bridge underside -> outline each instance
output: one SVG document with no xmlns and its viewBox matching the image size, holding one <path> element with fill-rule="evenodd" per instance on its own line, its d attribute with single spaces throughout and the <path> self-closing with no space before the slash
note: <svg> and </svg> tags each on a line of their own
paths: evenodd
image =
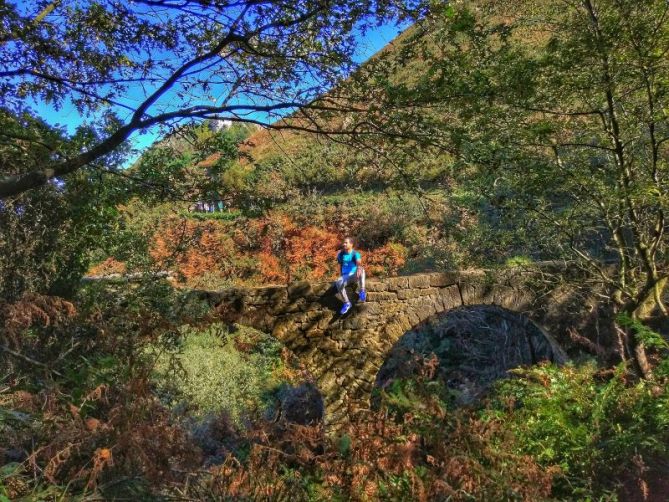
<svg viewBox="0 0 669 502">
<path fill-rule="evenodd" d="M 553 301 L 555 296 L 537 288 L 537 275 L 543 271 L 513 269 L 500 272 L 480 271 L 431 273 L 367 281 L 368 298 L 366 303 L 357 303 L 344 317 L 338 314 L 341 303 L 330 283 L 297 282 L 287 286 L 274 286 L 258 288 L 238 288 L 217 292 L 195 292 L 199 297 L 207 300 L 221 320 L 246 325 L 272 334 L 296 354 L 313 377 L 324 398 L 326 424 L 336 427 L 345 423 L 354 415 L 369 408 L 369 399 L 377 373 L 391 349 L 402 335 L 432 316 L 463 306 L 496 305 L 525 315 L 540 326 L 546 323 L 557 326 L 564 324 L 565 312 L 578 317 L 574 306 L 562 300 L 557 310 Z M 529 349 L 535 354 L 543 354 L 552 361 L 563 362 L 567 358 L 553 338 L 537 329 L 536 334 L 528 338 Z M 582 303 L 576 311 L 583 312 Z"/>
</svg>

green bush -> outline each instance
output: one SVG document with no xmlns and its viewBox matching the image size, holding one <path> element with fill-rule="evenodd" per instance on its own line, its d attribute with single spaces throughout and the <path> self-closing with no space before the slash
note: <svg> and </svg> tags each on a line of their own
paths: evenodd
<svg viewBox="0 0 669 502">
<path fill-rule="evenodd" d="M 242 328 L 231 334 L 223 324 L 214 324 L 203 330 L 183 329 L 183 336 L 175 350 L 159 359 L 156 378 L 162 395 L 171 405 L 184 407 L 194 416 L 203 417 L 213 412 L 226 412 L 237 426 L 241 426 L 245 420 L 253 416 L 266 407 L 271 391 L 280 384 L 280 373 L 283 364 L 280 355 L 282 345 L 270 336 L 247 328 Z"/>
<path fill-rule="evenodd" d="M 634 455 L 638 453 L 651 456 L 666 454 L 669 437 L 669 394 L 667 386 L 647 381 L 629 382 L 624 366 L 620 366 L 605 381 L 593 362 L 580 366 L 568 365 L 564 367 L 542 366 L 513 371 L 519 378 L 500 381 L 493 400 L 493 406 L 483 413 L 489 417 L 502 420 L 516 436 L 519 453 L 531 455 L 544 465 L 559 465 L 563 474 L 554 485 L 554 496 L 598 497 L 614 488 L 616 478 L 630 466 Z"/>
<path fill-rule="evenodd" d="M 513 267 L 520 267 L 530 265 L 534 262 L 530 257 L 519 255 L 515 256 L 512 256 L 505 261 L 506 266 Z"/>
<path fill-rule="evenodd" d="M 180 213 L 182 216 L 200 221 L 210 220 L 229 221 L 233 221 L 237 219 L 242 216 L 241 211 L 235 210 L 227 210 L 229 211 L 215 212 L 210 213 L 208 212 L 190 212 L 184 211 Z"/>
</svg>

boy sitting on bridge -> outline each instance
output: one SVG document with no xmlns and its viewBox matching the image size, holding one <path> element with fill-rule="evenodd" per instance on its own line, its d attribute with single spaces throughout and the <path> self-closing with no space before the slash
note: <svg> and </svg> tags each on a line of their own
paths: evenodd
<svg viewBox="0 0 669 502">
<path fill-rule="evenodd" d="M 361 264 L 362 261 L 361 254 L 353 249 L 353 241 L 351 237 L 346 237 L 343 242 L 343 246 L 337 255 L 337 260 L 340 266 L 340 276 L 335 282 L 336 289 L 343 299 L 344 303 L 340 311 L 341 316 L 350 310 L 352 305 L 347 295 L 346 289 L 346 285 L 352 282 L 357 282 L 360 287 L 358 295 L 361 302 L 366 301 L 365 280 L 365 272 Z"/>
</svg>

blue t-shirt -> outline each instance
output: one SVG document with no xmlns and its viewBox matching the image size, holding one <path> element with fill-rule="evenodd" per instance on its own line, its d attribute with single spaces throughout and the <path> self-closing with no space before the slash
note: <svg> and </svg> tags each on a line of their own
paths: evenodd
<svg viewBox="0 0 669 502">
<path fill-rule="evenodd" d="M 342 275 L 349 275 L 355 273 L 357 270 L 357 263 L 361 260 L 361 256 L 359 252 L 352 250 L 349 254 L 344 251 L 340 251 L 337 256 L 337 260 L 341 266 L 341 271 Z"/>
</svg>

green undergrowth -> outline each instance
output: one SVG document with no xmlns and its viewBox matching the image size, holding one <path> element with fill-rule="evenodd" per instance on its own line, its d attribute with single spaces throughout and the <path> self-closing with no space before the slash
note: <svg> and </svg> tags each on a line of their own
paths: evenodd
<svg viewBox="0 0 669 502">
<path fill-rule="evenodd" d="M 553 495 L 586 500 L 608 496 L 615 491 L 617 481 L 628 470 L 632 470 L 634 457 L 639 455 L 647 460 L 668 455 L 669 434 L 669 388 L 666 382 L 632 381 L 623 364 L 607 372 L 600 371 L 593 362 L 578 366 L 568 365 L 561 368 L 549 365 L 514 371 L 516 378 L 501 381 L 482 415 L 487 420 L 501 421 L 515 435 L 517 452 L 531 456 L 544 466 L 556 465 L 562 474 L 555 479 Z"/>
<path fill-rule="evenodd" d="M 593 362 L 559 367 L 547 364 L 513 371 L 513 377 L 499 382 L 491 391 L 487 400 L 475 408 L 452 409 L 446 386 L 423 373 L 409 379 L 396 379 L 391 386 L 379 391 L 380 405 L 377 413 L 353 423 L 349 430 L 329 440 L 316 441 L 304 431 L 286 435 L 286 431 L 267 430 L 255 449 L 240 464 L 228 462 L 219 477 L 194 482 L 193 486 L 217 486 L 215 494 L 252 499 L 268 492 L 279 498 L 302 500 L 550 500 L 627 501 L 631 484 L 638 491 L 649 475 L 657 475 L 656 462 L 668 456 L 669 390 L 661 377 L 652 382 L 633 379 L 624 366 L 602 371 Z"/>
<path fill-rule="evenodd" d="M 282 344 L 269 335 L 246 327 L 240 327 L 232 333 L 224 324 L 214 324 L 206 328 L 182 328 L 182 336 L 171 350 L 163 352 L 156 366 L 155 379 L 161 399 L 171 407 L 188 415 L 201 418 L 213 413 L 224 412 L 239 427 L 271 405 L 274 391 L 285 381 L 288 368 L 281 356 Z"/>
<path fill-rule="evenodd" d="M 570 364 L 560 367 L 548 364 L 512 371 L 513 377 L 499 381 L 479 410 L 464 410 L 449 412 L 449 391 L 441 382 L 417 379 L 396 380 L 382 393 L 382 408 L 399 421 L 411 420 L 411 431 L 422 436 L 422 442 L 428 444 L 442 434 L 441 429 L 464 427 L 463 423 L 479 420 L 489 426 L 489 433 L 474 451 L 470 451 L 468 462 L 473 462 L 487 451 L 495 452 L 493 456 L 509 454 L 504 469 L 513 472 L 521 468 L 520 462 L 531 460 L 553 475 L 550 500 L 621 500 L 618 495 L 624 479 L 630 475 L 640 483 L 638 467 L 650 471 L 656 459 L 666 459 L 669 454 L 669 387 L 663 375 L 652 381 L 634 379 L 623 364 L 609 370 L 601 370 L 593 361 L 578 365 Z M 503 476 L 497 471 L 501 466 L 490 463 L 483 469 L 481 483 L 504 484 Z M 445 419 L 436 420 L 434 409 L 444 410 Z"/>
<path fill-rule="evenodd" d="M 180 215 L 184 217 L 200 221 L 212 220 L 225 221 L 234 221 L 242 216 L 241 211 L 235 210 L 225 210 L 227 211 L 213 212 L 181 212 Z"/>
<path fill-rule="evenodd" d="M 174 307 L 177 299 L 166 284 L 153 282 L 124 291 L 91 286 L 73 309 L 62 301 L 37 296 L 16 307 L 25 315 L 35 313 L 51 321 L 16 331 L 16 351 L 34 360 L 51 362 L 48 368 L 20 358 L 5 361 L 13 377 L 0 385 L 0 500 L 150 500 L 154 496 L 199 500 L 293 499 L 298 500 L 624 500 L 621 484 L 639 486 L 646 476 L 664 474 L 655 468 L 669 457 L 669 393 L 665 341 L 638 321 L 620 319 L 647 347 L 656 372 L 652 379 L 640 380 L 625 366 L 601 369 L 593 362 L 561 366 L 543 365 L 512 371 L 512 377 L 494 384 L 483 403 L 454 408 L 447 382 L 434 381 L 436 366 L 427 365 L 409 379 L 398 379 L 379 393 L 379 410 L 360 417 L 339 438 L 327 437 L 320 425 L 299 426 L 278 420 L 270 413 L 286 383 L 293 384 L 301 379 L 281 345 L 269 335 L 237 326 L 182 327 Z M 201 318 L 201 306 L 196 302 L 187 309 L 191 316 Z M 281 402 L 284 417 L 290 403 L 303 403 L 294 399 Z"/>
</svg>

